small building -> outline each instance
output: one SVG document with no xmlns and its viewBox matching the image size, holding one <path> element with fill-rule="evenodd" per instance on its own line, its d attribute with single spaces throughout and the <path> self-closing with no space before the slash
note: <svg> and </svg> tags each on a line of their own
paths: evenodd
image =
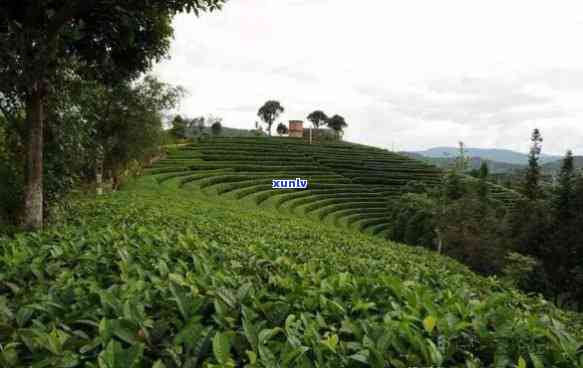
<svg viewBox="0 0 583 368">
<path fill-rule="evenodd" d="M 289 129 L 288 133 L 289 137 L 291 137 L 302 138 L 304 133 L 303 122 L 304 121 L 296 120 L 290 120 L 289 123 Z"/>
<path fill-rule="evenodd" d="M 307 141 L 313 141 L 317 142 L 328 141 L 337 141 L 340 139 L 335 132 L 330 129 L 324 128 L 309 128 L 304 130 L 303 138 Z"/>
</svg>

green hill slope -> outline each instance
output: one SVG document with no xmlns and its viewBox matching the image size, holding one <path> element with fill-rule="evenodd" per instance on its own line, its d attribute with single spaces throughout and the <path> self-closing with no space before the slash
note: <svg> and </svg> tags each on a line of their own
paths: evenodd
<svg viewBox="0 0 583 368">
<path fill-rule="evenodd" d="M 478 277 L 460 264 L 420 248 L 407 247 L 372 236 L 281 213 L 273 209 L 258 209 L 245 203 L 203 195 L 199 190 L 181 189 L 176 184 L 161 186 L 150 176 L 126 190 L 99 198 L 80 201 L 67 209 L 62 224 L 39 234 L 20 235 L 15 239 L 0 239 L 0 367 L 50 366 L 61 367 L 173 367 L 406 367 L 418 366 L 475 367 L 583 367 L 582 340 L 567 332 L 578 330 L 573 321 L 541 299 L 531 299 L 493 279 Z"/>
<path fill-rule="evenodd" d="M 411 182 L 432 186 L 442 181 L 442 171 L 432 165 L 378 148 L 342 142 L 309 144 L 302 140 L 290 138 L 219 138 L 184 147 L 180 150 L 171 151 L 166 159 L 157 162 L 149 172 L 156 175 L 161 183 L 172 181 L 186 187 L 195 187 L 211 194 L 225 195 L 230 198 L 251 200 L 260 205 L 270 205 L 304 215 L 308 214 L 317 218 L 380 235 L 388 228 L 387 207 L 389 197 L 402 193 L 405 186 Z M 309 179 L 308 190 L 290 190 L 272 189 L 272 179 Z M 517 198 L 517 194 L 492 184 L 491 191 L 496 198 L 509 204 Z"/>
</svg>

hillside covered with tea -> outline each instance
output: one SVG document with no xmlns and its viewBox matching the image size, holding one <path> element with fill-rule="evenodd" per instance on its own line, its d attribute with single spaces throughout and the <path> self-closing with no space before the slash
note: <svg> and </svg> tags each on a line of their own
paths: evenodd
<svg viewBox="0 0 583 368">
<path fill-rule="evenodd" d="M 180 187 L 202 190 L 210 195 L 219 195 L 233 199 L 253 201 L 257 205 L 271 206 L 298 214 L 314 216 L 319 219 L 352 226 L 358 229 L 381 235 L 386 231 L 390 222 L 387 209 L 390 204 L 388 200 L 407 192 L 411 185 L 430 187 L 439 185 L 443 180 L 443 172 L 434 166 L 383 149 L 344 142 L 319 142 L 311 144 L 300 138 L 216 138 L 183 146 L 169 151 L 167 157 L 157 162 L 147 172 L 155 176 L 160 184 L 177 183 Z M 272 189 L 272 179 L 307 179 L 309 183 L 307 190 L 285 189 Z M 492 197 L 510 206 L 519 197 L 517 193 L 496 185 L 488 183 Z M 469 182 L 473 178 L 465 177 Z"/>
<path fill-rule="evenodd" d="M 426 366 L 471 367 L 583 367 L 582 340 L 573 333 L 578 331 L 576 321 L 540 298 L 530 298 L 492 278 L 478 276 L 459 263 L 426 250 L 393 243 L 376 237 L 266 208 L 260 208 L 169 183 L 161 186 L 151 177 L 144 177 L 128 189 L 98 198 L 79 200 L 68 208 L 60 225 L 39 233 L 0 239 L 0 367 L 42 366 L 119 368 L 134 367 L 397 367 Z"/>
</svg>

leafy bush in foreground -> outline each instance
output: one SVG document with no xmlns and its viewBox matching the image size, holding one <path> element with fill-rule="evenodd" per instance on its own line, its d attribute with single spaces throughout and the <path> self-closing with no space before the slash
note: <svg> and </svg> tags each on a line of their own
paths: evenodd
<svg viewBox="0 0 583 368">
<path fill-rule="evenodd" d="M 213 198 L 211 202 L 190 191 L 158 187 L 153 178 L 143 180 L 135 190 L 116 193 L 106 197 L 77 203 L 65 224 L 39 234 L 20 235 L 14 239 L 0 239 L 0 367 L 34 366 L 123 368 L 130 367 L 404 367 L 417 366 L 472 367 L 583 367 L 583 340 L 568 331 L 576 331 L 575 322 L 543 300 L 528 297 L 493 280 L 477 276 L 462 265 L 419 248 L 403 246 L 372 237 L 262 210 L 251 210 Z"/>
</svg>

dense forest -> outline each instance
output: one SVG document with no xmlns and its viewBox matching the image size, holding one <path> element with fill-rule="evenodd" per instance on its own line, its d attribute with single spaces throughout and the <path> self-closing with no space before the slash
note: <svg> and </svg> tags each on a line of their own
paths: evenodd
<svg viewBox="0 0 583 368">
<path fill-rule="evenodd" d="M 540 162 L 543 139 L 539 130 L 535 129 L 532 135 L 528 169 L 509 183 L 510 188 L 522 194 L 521 199 L 509 206 L 494 199 L 489 193 L 487 182 L 495 180 L 490 177 L 487 162 L 471 173 L 475 180 L 463 180 L 468 158 L 463 155 L 458 156 L 456 166 L 445 175 L 442 185 L 430 189 L 412 182 L 409 192 L 395 199 L 391 214 L 393 220 L 391 238 L 407 243 L 422 245 L 451 256 L 470 266 L 474 270 L 486 275 L 499 275 L 525 290 L 531 292 L 541 292 L 561 306 L 583 310 L 583 270 L 579 260 L 583 259 L 583 173 L 575 169 L 572 151 L 567 151 L 563 161 L 556 181 L 543 181 Z"/>
</svg>

